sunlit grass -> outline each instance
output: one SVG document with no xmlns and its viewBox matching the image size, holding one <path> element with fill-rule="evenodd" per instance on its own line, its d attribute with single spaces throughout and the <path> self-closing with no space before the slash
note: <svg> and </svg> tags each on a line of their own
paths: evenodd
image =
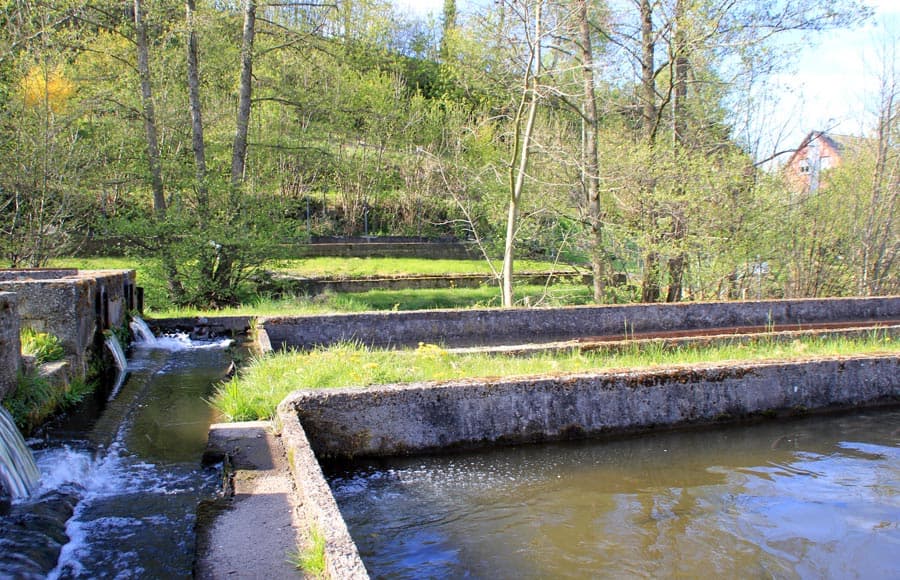
<svg viewBox="0 0 900 580">
<path fill-rule="evenodd" d="M 84 269 L 136 269 L 137 283 L 145 289 L 145 311 L 148 316 L 157 318 L 207 316 L 264 316 L 313 314 L 378 310 L 415 310 L 424 309 L 490 307 L 500 305 L 500 291 L 496 285 L 486 285 L 479 288 L 417 289 L 401 290 L 375 290 L 363 293 L 328 293 L 313 297 L 300 296 L 277 299 L 258 297 L 238 307 L 215 311 L 176 307 L 166 299 L 166 283 L 159 273 L 158 261 L 152 259 L 116 258 L 103 257 L 99 258 L 60 258 L 51 262 L 51 266 Z M 426 275 L 464 273 L 490 273 L 486 262 L 477 260 L 430 260 L 403 258 L 312 258 L 304 260 L 274 261 L 268 267 L 282 269 L 289 265 L 292 273 L 305 276 L 333 275 L 339 277 L 357 277 L 375 275 Z M 545 289 L 541 286 L 516 286 L 515 300 L 533 305 L 555 306 L 585 304 L 591 303 L 591 290 L 584 284 L 556 284 Z M 519 271 L 545 272 L 553 269 L 550 262 L 517 261 Z M 572 268 L 561 264 L 559 268 Z"/>
<path fill-rule="evenodd" d="M 228 308 L 214 312 L 185 308 L 172 308 L 153 311 L 151 315 L 160 318 L 202 316 L 280 316 L 386 310 L 415 310 L 445 308 L 471 308 L 500 306 L 500 290 L 494 286 L 483 286 L 478 288 L 419 289 L 399 290 L 374 290 L 362 293 L 326 293 L 312 297 L 303 296 L 279 299 L 260 299 L 236 308 Z M 530 305 L 553 306 L 589 304 L 592 300 L 591 289 L 583 285 L 568 285 L 560 284 L 545 288 L 541 286 L 520 286 L 515 288 L 515 298 L 520 304 L 527 300 Z"/>
<path fill-rule="evenodd" d="M 270 267 L 279 271 L 310 277 L 331 277 L 354 278 L 374 276 L 425 275 L 470 274 L 491 274 L 491 268 L 485 260 L 460 260 L 409 258 L 356 258 L 313 257 L 309 258 L 273 261 Z M 577 271 L 573 266 L 543 261 L 516 260 L 516 271 L 523 272 Z M 502 261 L 494 261 L 493 267 L 499 272 Z"/>
<path fill-rule="evenodd" d="M 735 341 L 719 345 L 668 346 L 661 342 L 635 343 L 624 349 L 610 351 L 539 353 L 526 357 L 492 354 L 455 354 L 434 345 L 422 345 L 418 349 L 397 351 L 373 349 L 350 343 L 304 352 L 284 352 L 256 359 L 234 378 L 219 386 L 212 403 L 231 421 L 271 418 L 278 403 L 290 392 L 299 389 L 347 387 L 364 387 L 369 385 L 484 377 L 505 377 L 621 369 L 632 369 L 708 362 L 795 359 L 809 357 L 900 351 L 900 346 L 884 332 L 874 331 L 864 338 L 807 337 L 788 342 L 780 342 L 764 338 L 749 342 Z"/>
</svg>

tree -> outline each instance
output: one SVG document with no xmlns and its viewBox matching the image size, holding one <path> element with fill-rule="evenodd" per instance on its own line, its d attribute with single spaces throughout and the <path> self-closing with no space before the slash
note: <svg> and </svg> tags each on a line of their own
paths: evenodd
<svg viewBox="0 0 900 580">
<path fill-rule="evenodd" d="M 527 61 L 522 82 L 521 95 L 515 115 L 512 120 L 514 128 L 512 151 L 508 168 L 509 198 L 501 279 L 502 289 L 502 306 L 511 308 L 514 302 L 513 291 L 513 281 L 515 246 L 518 213 L 520 209 L 528 165 L 530 149 L 539 98 L 538 90 L 541 72 L 541 45 L 544 40 L 541 20 L 543 0 L 537 0 L 531 5 L 525 2 L 516 4 L 526 25 L 525 37 L 527 56 Z M 529 28 L 530 15 L 533 9 L 533 28 Z"/>
<path fill-rule="evenodd" d="M 153 200 L 154 212 L 159 219 L 165 218 L 166 208 L 166 201 L 162 176 L 162 171 L 159 147 L 156 116 L 153 96 L 149 56 L 149 44 L 146 26 L 144 19 L 142 0 L 134 0 L 133 8 L 134 12 L 135 44 L 137 51 L 137 68 L 140 79 L 140 83 L 142 110 L 146 139 L 146 144 Z"/>
</svg>

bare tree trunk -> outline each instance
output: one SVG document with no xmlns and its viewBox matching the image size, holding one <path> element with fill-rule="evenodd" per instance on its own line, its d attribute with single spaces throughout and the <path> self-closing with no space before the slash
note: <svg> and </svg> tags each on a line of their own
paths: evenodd
<svg viewBox="0 0 900 580">
<path fill-rule="evenodd" d="M 241 63 L 238 111 L 236 121 L 236 130 L 233 147 L 231 174 L 232 201 L 236 201 L 243 183 L 247 148 L 247 138 L 251 108 L 252 84 L 252 57 L 255 33 L 256 5 L 256 0 L 245 0 L 241 55 Z"/>
<path fill-rule="evenodd" d="M 187 40 L 187 55 L 189 99 L 192 127 L 192 146 L 195 162 L 195 172 L 198 212 L 200 216 L 204 218 L 208 216 L 209 205 L 207 180 L 207 170 L 205 154 L 204 134 L 200 96 L 200 86 L 197 39 L 195 29 L 195 0 L 186 0 L 185 5 L 186 10 Z"/>
<path fill-rule="evenodd" d="M 656 126 L 657 125 L 655 75 L 653 26 L 652 21 L 652 9 L 650 0 L 641 0 L 640 5 L 641 31 L 641 84 L 643 101 L 642 106 L 643 128 L 647 142 L 651 143 L 655 140 Z"/>
<path fill-rule="evenodd" d="M 687 140 L 687 115 L 686 106 L 688 71 L 687 46 L 685 28 L 685 0 L 676 0 L 674 24 L 675 28 L 674 45 L 670 59 L 673 64 L 674 89 L 672 106 L 674 150 L 676 154 L 685 147 Z M 675 207 L 672 212 L 672 225 L 671 236 L 676 252 L 675 256 L 669 259 L 668 265 L 669 281 L 666 302 L 677 302 L 681 300 L 683 292 L 683 278 L 685 262 L 685 254 L 681 248 L 685 237 L 685 227 L 683 211 L 680 201 L 675 201 Z M 683 193 L 681 185 L 678 193 Z"/>
<path fill-rule="evenodd" d="M 149 46 L 146 28 L 143 18 L 142 0 L 134 0 L 134 20 L 136 33 L 137 61 L 141 87 L 142 107 L 147 144 L 147 150 L 150 173 L 154 212 L 157 218 L 164 218 L 166 211 L 166 202 L 164 192 L 154 104 L 153 100 L 149 61 Z"/>
<path fill-rule="evenodd" d="M 531 54 L 529 65 L 525 73 L 522 96 L 515 120 L 514 152 L 509 167 L 509 175 L 510 197 L 507 222 L 503 264 L 501 272 L 502 300 L 503 307 L 512 307 L 514 302 L 513 295 L 513 269 L 515 238 L 517 225 L 517 216 L 525 179 L 531 138 L 537 109 L 538 88 L 541 64 L 541 24 L 542 0 L 538 0 L 536 7 L 534 39 L 530 48 Z M 524 129 L 520 129 L 526 105 L 528 109 Z"/>
<path fill-rule="evenodd" d="M 592 241 L 591 258 L 593 274 L 593 293 L 595 302 L 600 303 L 604 299 L 607 273 L 602 231 L 602 210 L 599 195 L 599 167 L 597 106 L 593 68 L 592 42 L 588 17 L 588 0 L 578 0 L 577 5 L 579 25 L 579 41 L 581 45 L 581 58 L 583 89 L 583 101 L 582 113 L 584 126 L 582 148 L 583 156 L 582 179 L 588 204 L 589 220 L 592 233 Z"/>
<path fill-rule="evenodd" d="M 652 6 L 650 0 L 640 0 L 641 38 L 641 79 L 643 131 L 647 145 L 652 148 L 655 144 L 658 122 L 657 118 L 654 51 L 655 46 L 652 16 Z M 660 292 L 660 279 L 659 257 L 655 247 L 657 241 L 653 238 L 650 249 L 645 252 L 641 301 L 646 302 L 655 302 L 659 300 Z M 658 214 L 653 197 L 655 186 L 652 182 L 646 185 L 646 193 L 650 207 L 649 212 L 650 228 L 654 230 L 658 219 Z"/>
</svg>

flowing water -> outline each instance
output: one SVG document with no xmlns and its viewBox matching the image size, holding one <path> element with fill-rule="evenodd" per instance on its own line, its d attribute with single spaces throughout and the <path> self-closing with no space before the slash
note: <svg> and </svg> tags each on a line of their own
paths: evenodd
<svg viewBox="0 0 900 580">
<path fill-rule="evenodd" d="M 20 499 L 28 497 L 30 493 L 37 485 L 40 477 L 40 473 L 31 452 L 17 428 L 12 417 L 4 407 L 0 406 L 0 485 L 11 495 L 12 499 Z"/>
<path fill-rule="evenodd" d="M 373 577 L 408 578 L 435 577 L 506 578 L 663 577 L 900 578 L 900 409 L 878 410 L 707 430 L 659 433 L 638 438 L 498 448 L 476 453 L 363 461 L 324 466 L 351 533 Z"/>
<path fill-rule="evenodd" d="M 227 373 L 231 363 L 228 341 L 193 343 L 183 337 L 169 337 L 158 341 L 135 343 L 127 365 L 129 376 L 113 399 L 99 402 L 104 410 L 86 422 L 83 413 L 49 431 L 44 441 L 31 441 L 42 476 L 40 487 L 29 500 L 15 503 L 9 520 L 57 511 L 65 531 L 48 529 L 44 542 L 60 554 L 44 571 L 51 578 L 191 578 L 194 551 L 194 527 L 198 502 L 214 496 L 218 488 L 218 471 L 199 467 L 209 425 L 216 417 L 206 401 L 215 383 Z M 0 558 L 0 575 L 24 576 L 49 557 L 43 552 L 19 567 L 12 557 Z M 29 542 L 16 539 L 9 524 L 0 547 L 0 556 L 10 556 L 9 551 Z"/>
</svg>

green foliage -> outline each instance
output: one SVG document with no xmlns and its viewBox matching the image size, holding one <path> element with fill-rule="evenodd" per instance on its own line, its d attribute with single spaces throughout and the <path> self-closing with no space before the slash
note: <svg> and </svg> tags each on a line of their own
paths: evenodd
<svg viewBox="0 0 900 580">
<path fill-rule="evenodd" d="M 326 572 L 325 543 L 324 534 L 316 527 L 310 528 L 309 540 L 307 545 L 290 556 L 289 560 L 296 568 L 316 578 L 320 578 L 324 577 Z"/>
<path fill-rule="evenodd" d="M 61 360 L 64 356 L 64 350 L 62 345 L 57 337 L 51 334 L 37 331 L 31 328 L 26 327 L 21 329 L 20 335 L 21 349 L 22 354 L 35 357 L 36 364 Z"/>
<path fill-rule="evenodd" d="M 554 353 L 541 352 L 528 357 L 488 354 L 458 354 L 450 352 L 437 345 L 422 344 L 415 350 L 384 350 L 370 349 L 356 343 L 345 343 L 306 352 L 283 352 L 256 359 L 236 376 L 218 387 L 212 402 L 231 422 L 272 417 L 279 402 L 293 390 L 360 386 L 427 381 L 442 381 L 466 378 L 566 373 L 623 368 L 631 369 L 667 365 L 736 360 L 764 360 L 899 351 L 900 345 L 884 332 L 858 339 L 845 338 L 813 337 L 783 342 L 764 337 L 751 342 L 731 341 L 716 345 L 671 346 L 661 341 L 636 341 L 613 349 L 584 352 L 577 350 Z"/>
<path fill-rule="evenodd" d="M 68 409 L 81 402 L 86 396 L 94 391 L 95 387 L 93 382 L 74 379 L 64 388 L 55 385 L 38 373 L 20 374 L 18 376 L 16 392 L 3 401 L 3 405 L 9 410 L 19 428 L 23 433 L 28 434 L 45 422 L 48 418 L 61 411 Z"/>
</svg>

